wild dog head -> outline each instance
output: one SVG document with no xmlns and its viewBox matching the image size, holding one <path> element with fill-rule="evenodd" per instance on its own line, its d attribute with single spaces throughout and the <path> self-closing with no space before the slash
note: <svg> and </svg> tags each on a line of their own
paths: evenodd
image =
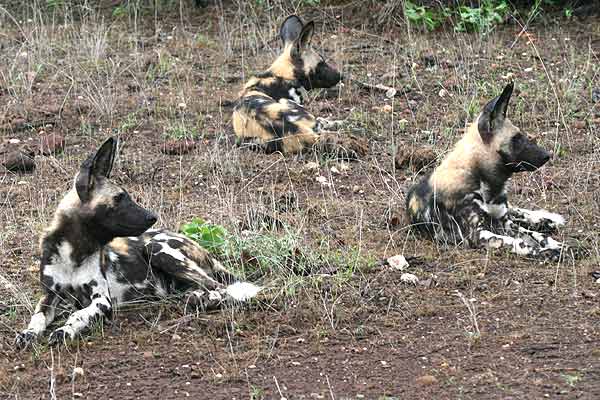
<svg viewBox="0 0 600 400">
<path fill-rule="evenodd" d="M 97 239 L 106 243 L 115 237 L 140 235 L 153 225 L 157 219 L 153 213 L 143 208 L 133 201 L 127 191 L 109 180 L 117 150 L 117 140 L 110 138 L 102 144 L 97 152 L 84 161 L 75 179 L 75 190 L 80 202 L 79 206 L 77 211 L 82 223 L 88 227 Z"/>
<path fill-rule="evenodd" d="M 299 82 L 301 86 L 308 90 L 315 88 L 328 88 L 337 84 L 341 80 L 341 75 L 334 67 L 327 63 L 323 56 L 313 49 L 310 44 L 314 31 L 314 23 L 312 20 L 305 25 L 297 15 L 290 15 L 283 23 L 280 28 L 280 37 L 284 45 L 284 51 L 271 67 L 270 70 L 274 75 L 290 80 L 295 80 Z"/>
<path fill-rule="evenodd" d="M 515 85 L 511 82 L 504 89 L 501 95 L 486 104 L 477 121 L 477 128 L 484 144 L 492 151 L 491 158 L 497 160 L 496 168 L 507 175 L 514 173 L 528 171 L 534 171 L 544 165 L 551 157 L 549 153 L 530 140 L 525 133 L 515 126 L 511 122 L 506 116 L 508 104 Z"/>
</svg>

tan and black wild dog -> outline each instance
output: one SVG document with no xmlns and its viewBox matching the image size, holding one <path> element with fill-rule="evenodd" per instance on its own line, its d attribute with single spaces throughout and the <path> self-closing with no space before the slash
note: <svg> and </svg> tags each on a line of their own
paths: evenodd
<svg viewBox="0 0 600 400">
<path fill-rule="evenodd" d="M 533 211 L 509 206 L 505 189 L 506 182 L 515 173 L 537 170 L 551 158 L 550 154 L 534 143 L 506 117 L 507 108 L 513 89 L 513 83 L 509 83 L 500 96 L 487 103 L 475 122 L 468 127 L 464 135 L 435 170 L 410 189 L 406 198 L 407 212 L 414 227 L 430 235 L 439 242 L 456 244 L 465 242 L 473 247 L 508 248 L 519 255 L 539 257 L 554 260 L 558 259 L 565 247 L 547 234 L 565 223 L 562 216 L 542 210 Z"/>
<path fill-rule="evenodd" d="M 297 153 L 313 148 L 320 152 L 334 153 L 345 158 L 357 158 L 366 154 L 368 146 L 357 137 L 326 131 L 332 125 L 324 119 L 316 118 L 302 106 L 302 90 L 333 87 L 341 80 L 341 74 L 309 45 L 314 31 L 314 22 L 303 24 L 299 16 L 291 15 L 282 23 L 280 30 L 280 36 L 284 46 L 283 52 L 266 71 L 250 79 L 245 85 L 239 96 L 233 111 L 233 125 L 238 143 L 256 146 L 267 152 Z"/>
<path fill-rule="evenodd" d="M 73 187 L 60 202 L 52 224 L 41 240 L 42 252 L 40 278 L 44 294 L 37 306 L 27 328 L 16 336 L 16 348 L 24 348 L 33 343 L 69 304 L 78 309 L 70 315 L 64 325 L 53 331 L 49 339 L 50 344 L 57 344 L 74 338 L 97 320 L 111 316 L 113 308 L 119 304 L 164 296 L 186 290 L 193 290 L 190 296 L 195 305 L 202 307 L 214 307 L 229 300 L 243 301 L 256 295 L 260 289 L 253 284 L 239 281 L 204 249 L 184 236 L 163 230 L 147 230 L 158 220 L 154 214 L 135 203 L 126 191 L 109 180 L 117 149 L 117 141 L 110 138 L 82 164 Z"/>
</svg>

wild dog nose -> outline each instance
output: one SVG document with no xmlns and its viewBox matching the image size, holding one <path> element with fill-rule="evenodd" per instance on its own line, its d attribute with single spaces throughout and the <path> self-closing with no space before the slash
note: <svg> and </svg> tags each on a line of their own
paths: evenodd
<svg viewBox="0 0 600 400">
<path fill-rule="evenodd" d="M 146 220 L 147 224 L 152 225 L 157 222 L 157 217 L 154 213 L 148 212 L 146 216 Z"/>
<path fill-rule="evenodd" d="M 552 153 L 546 152 L 545 153 L 542 158 L 542 165 L 546 164 L 552 157 Z"/>
</svg>

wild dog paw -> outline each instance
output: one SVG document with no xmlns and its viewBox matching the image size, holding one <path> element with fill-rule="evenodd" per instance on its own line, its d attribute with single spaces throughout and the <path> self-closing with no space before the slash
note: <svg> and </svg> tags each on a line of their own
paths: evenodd
<svg viewBox="0 0 600 400">
<path fill-rule="evenodd" d="M 17 350 L 24 350 L 35 342 L 37 338 L 37 336 L 34 332 L 30 330 L 25 330 L 27 331 L 20 332 L 15 338 L 15 346 Z"/>
<path fill-rule="evenodd" d="M 544 249 L 540 251 L 539 250 L 538 256 L 544 260 L 544 261 L 553 262 L 558 262 L 562 257 L 562 250 L 560 249 L 553 248 L 549 249 Z"/>
<path fill-rule="evenodd" d="M 509 211 L 509 216 L 513 222 L 528 229 L 540 232 L 553 232 L 565 224 L 565 220 L 561 215 L 543 210 L 530 210 L 519 208 L 511 208 Z"/>
<path fill-rule="evenodd" d="M 368 152 L 368 143 L 363 139 L 353 135 L 338 134 L 330 133 L 320 135 L 318 146 L 318 149 L 322 152 L 334 155 L 337 159 L 355 160 L 365 156 Z"/>
<path fill-rule="evenodd" d="M 49 338 L 48 343 L 51 346 L 55 346 L 63 344 L 74 339 L 75 335 L 74 331 L 71 327 L 67 326 L 62 327 L 57 329 L 53 331 Z"/>
<path fill-rule="evenodd" d="M 194 291 L 189 294 L 187 303 L 198 308 L 199 309 L 204 311 L 217 309 L 224 302 L 226 293 L 224 289 L 219 289 L 215 290 L 208 290 L 210 291 L 198 290 Z"/>
</svg>

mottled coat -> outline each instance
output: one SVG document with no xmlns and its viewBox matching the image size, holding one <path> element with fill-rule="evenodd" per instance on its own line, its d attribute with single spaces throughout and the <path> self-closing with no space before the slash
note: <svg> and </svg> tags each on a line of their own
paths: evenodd
<svg viewBox="0 0 600 400">
<path fill-rule="evenodd" d="M 239 143 L 258 147 L 267 152 L 299 153 L 306 149 L 316 148 L 321 151 L 332 152 L 351 158 L 355 158 L 366 154 L 367 147 L 362 140 L 350 135 L 341 135 L 326 131 L 327 125 L 311 114 L 303 107 L 302 93 L 313 88 L 327 88 L 336 85 L 341 79 L 340 73 L 309 45 L 314 31 L 314 22 L 303 24 L 299 17 L 292 15 L 285 20 L 280 29 L 280 34 L 284 47 L 283 51 L 267 71 L 253 77 L 246 83 L 237 100 L 232 117 L 234 130 Z"/>
<path fill-rule="evenodd" d="M 17 348 L 25 348 L 40 336 L 68 303 L 78 310 L 70 314 L 65 324 L 52 332 L 49 342 L 55 344 L 74 338 L 97 320 L 111 316 L 113 308 L 121 304 L 162 297 L 189 289 L 195 290 L 191 298 L 195 305 L 205 308 L 214 307 L 229 299 L 242 300 L 255 296 L 259 288 L 249 283 L 240 282 L 204 249 L 184 236 L 163 230 L 146 230 L 158 220 L 154 214 L 135 203 L 126 191 L 108 179 L 117 149 L 117 142 L 111 138 L 106 141 L 97 152 L 83 163 L 75 179 L 74 186 L 61 201 L 55 213 L 53 222 L 41 240 L 42 255 L 40 269 L 40 280 L 44 294 L 38 303 L 27 329 L 17 335 L 16 344 Z"/>
<path fill-rule="evenodd" d="M 563 245 L 546 234 L 564 223 L 564 219 L 559 215 L 540 210 L 532 211 L 509 206 L 505 189 L 506 182 L 515 173 L 536 170 L 550 160 L 550 155 L 534 143 L 506 117 L 507 108 L 513 89 L 513 83 L 506 86 L 502 94 L 487 104 L 475 122 L 468 127 L 464 135 L 435 170 L 410 189 L 406 199 L 407 212 L 414 227 L 441 242 L 455 244 L 465 242 L 474 247 L 507 247 L 517 254 L 557 259 L 564 249 Z"/>
</svg>

